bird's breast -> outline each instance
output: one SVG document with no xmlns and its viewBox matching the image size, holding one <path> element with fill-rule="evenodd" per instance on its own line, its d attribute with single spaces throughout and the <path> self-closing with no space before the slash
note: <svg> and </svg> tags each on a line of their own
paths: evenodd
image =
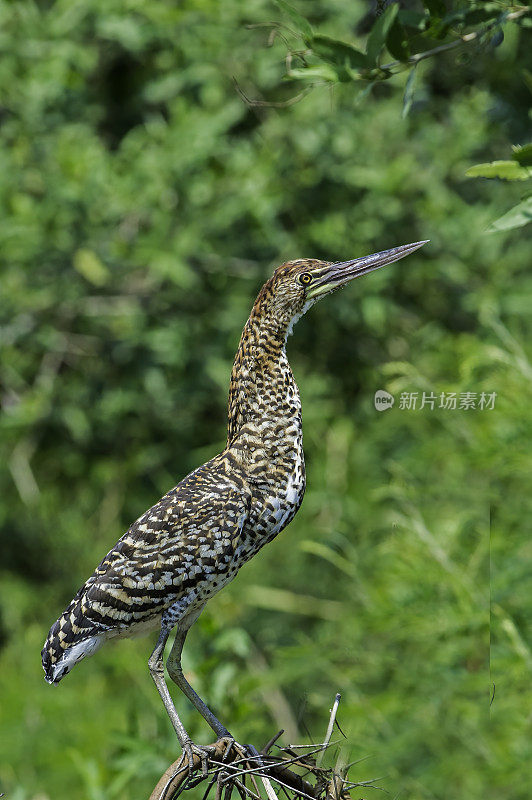
<svg viewBox="0 0 532 800">
<path fill-rule="evenodd" d="M 291 451 L 290 456 L 285 456 L 269 462 L 268 468 L 261 476 L 262 480 L 256 484 L 252 506 L 252 525 L 257 543 L 260 547 L 272 539 L 291 521 L 301 504 L 305 489 L 305 470 L 302 446 L 296 446 Z"/>
</svg>

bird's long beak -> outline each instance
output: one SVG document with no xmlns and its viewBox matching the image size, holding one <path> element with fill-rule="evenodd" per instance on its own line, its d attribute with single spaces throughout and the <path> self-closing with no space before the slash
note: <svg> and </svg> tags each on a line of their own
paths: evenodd
<svg viewBox="0 0 532 800">
<path fill-rule="evenodd" d="M 310 299 L 330 292 L 351 280 L 394 262 L 410 254 L 428 242 L 430 240 L 424 240 L 390 249 L 350 261 L 333 263 L 323 270 L 314 283 L 308 290 L 306 297 Z"/>
</svg>

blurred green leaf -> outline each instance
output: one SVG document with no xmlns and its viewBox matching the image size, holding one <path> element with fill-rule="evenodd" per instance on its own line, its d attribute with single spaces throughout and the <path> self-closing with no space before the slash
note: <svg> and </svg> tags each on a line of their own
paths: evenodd
<svg viewBox="0 0 532 800">
<path fill-rule="evenodd" d="M 512 146 L 513 153 L 512 154 L 512 158 L 516 161 L 523 167 L 532 167 L 532 143 L 528 143 L 522 146 Z"/>
<path fill-rule="evenodd" d="M 293 68 L 290 70 L 289 77 L 298 79 L 311 81 L 322 80 L 333 82 L 338 81 L 338 75 L 331 65 L 327 64 L 323 64 L 319 65 L 312 65 L 302 68 Z"/>
<path fill-rule="evenodd" d="M 504 9 L 500 3 L 492 2 L 487 2 L 480 4 L 475 4 L 473 8 L 464 10 L 463 13 L 463 21 L 466 25 L 475 26 L 488 21 L 499 18 Z"/>
<path fill-rule="evenodd" d="M 515 206 L 509 211 L 492 223 L 487 230 L 490 232 L 497 232 L 509 230 L 524 226 L 532 221 L 532 197 L 528 197 Z"/>
<path fill-rule="evenodd" d="M 339 67 L 343 67 L 347 66 L 352 69 L 365 68 L 370 66 L 366 55 L 358 50 L 350 44 L 322 34 L 316 34 L 312 37 L 311 44 L 313 52 L 322 59 L 330 63 Z"/>
<path fill-rule="evenodd" d="M 73 260 L 74 268 L 87 280 L 96 286 L 100 286 L 106 283 L 109 277 L 109 271 L 99 258 L 92 250 L 85 248 L 81 248 L 74 253 Z"/>
<path fill-rule="evenodd" d="M 313 36 L 313 31 L 311 26 L 307 19 L 306 19 L 290 4 L 284 0 L 273 0 L 279 8 L 287 14 L 294 25 L 298 33 L 305 39 L 311 40 Z"/>
<path fill-rule="evenodd" d="M 321 542 L 317 542 L 312 540 L 303 540 L 300 545 L 301 550 L 314 555 L 327 561 L 343 572 L 351 577 L 356 576 L 356 570 L 354 564 L 344 557 L 335 552 L 332 548 Z"/>
<path fill-rule="evenodd" d="M 424 13 L 407 9 L 399 8 L 398 19 L 405 27 L 407 27 L 418 30 L 424 30 L 426 26 L 428 18 L 426 12 Z"/>
<path fill-rule="evenodd" d="M 369 35 L 367 43 L 367 57 L 370 64 L 375 65 L 388 36 L 391 27 L 396 19 L 399 8 L 398 3 L 392 3 L 386 9 L 376 20 Z"/>
<path fill-rule="evenodd" d="M 469 177 L 500 178 L 507 180 L 525 180 L 530 177 L 531 171 L 527 168 L 522 166 L 516 161 L 501 160 L 487 163 L 479 164 L 473 166 L 468 169 L 465 174 Z"/>
<path fill-rule="evenodd" d="M 446 11 L 446 5 L 444 0 L 422 0 L 423 4 L 430 14 L 432 18 L 436 19 L 445 15 Z"/>
<path fill-rule="evenodd" d="M 482 4 L 473 4 L 471 8 L 466 7 L 454 9 L 444 15 L 439 26 L 440 33 L 447 31 L 449 28 L 460 24 L 472 26 L 475 26 L 488 21 L 499 19 L 502 8 L 500 4 L 493 2 L 489 2 Z"/>
<path fill-rule="evenodd" d="M 273 610 L 332 620 L 338 619 L 343 610 L 342 604 L 335 600 L 327 600 L 307 595 L 299 594 L 291 591 L 278 589 L 266 586 L 254 585 L 247 587 L 244 600 L 250 605 Z"/>
<path fill-rule="evenodd" d="M 388 33 L 386 40 L 386 46 L 391 55 L 398 60 L 403 62 L 408 60 L 410 56 L 410 49 L 408 43 L 408 39 L 403 25 L 396 18 Z"/>
<path fill-rule="evenodd" d="M 402 118 L 406 118 L 410 111 L 413 102 L 415 86 L 416 72 L 416 67 L 414 66 L 409 73 L 405 87 L 404 98 L 403 96 Z"/>
</svg>

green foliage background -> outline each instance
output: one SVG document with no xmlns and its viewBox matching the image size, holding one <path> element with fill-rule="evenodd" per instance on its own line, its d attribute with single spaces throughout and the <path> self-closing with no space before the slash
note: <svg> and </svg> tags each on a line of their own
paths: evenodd
<svg viewBox="0 0 532 800">
<path fill-rule="evenodd" d="M 426 237 L 432 242 L 411 258 L 352 285 L 311 310 L 288 343 L 303 402 L 309 490 L 293 524 L 211 602 L 186 642 L 186 673 L 240 740 L 261 743 L 282 726 L 288 739 L 320 739 L 335 691 L 343 695 L 339 719 L 355 758 L 366 758 L 351 774 L 361 780 L 385 776 L 378 784 L 402 798 L 526 798 L 529 790 L 531 747 L 530 394 L 530 244 L 526 228 L 486 236 L 487 225 L 520 200 L 519 184 L 465 178 L 471 164 L 507 157 L 511 144 L 524 144 L 529 126 L 525 31 L 510 27 L 500 48 L 454 52 L 423 63 L 409 116 L 400 116 L 406 76 L 400 74 L 362 100 L 350 85 L 316 88 L 300 103 L 285 109 L 248 108 L 234 90 L 233 76 L 249 95 L 287 98 L 281 42 L 267 49 L 265 29 L 245 27 L 279 14 L 267 0 L 185 0 L 179 3 L 160 0 L 61 0 L 0 3 L 0 185 L 1 325 L 0 788 L 12 800 L 112 800 L 145 797 L 178 748 L 146 667 L 152 642 L 142 639 L 110 645 L 79 666 L 56 690 L 43 681 L 39 653 L 48 628 L 106 551 L 141 512 L 224 443 L 225 401 L 232 357 L 253 298 L 276 264 L 299 256 L 345 259 Z M 304 12 L 324 33 L 357 41 L 357 25 L 369 8 L 362 2 L 310 0 Z M 497 392 L 495 410 L 399 409 L 401 392 Z M 199 741 L 210 741 L 203 721 L 178 697 L 184 724 Z M 382 387 L 395 394 L 395 407 L 383 413 L 374 410 L 373 393 Z"/>
</svg>

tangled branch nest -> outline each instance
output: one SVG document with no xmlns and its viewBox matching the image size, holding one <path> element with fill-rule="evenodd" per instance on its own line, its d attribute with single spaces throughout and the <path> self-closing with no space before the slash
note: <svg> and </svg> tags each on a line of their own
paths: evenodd
<svg viewBox="0 0 532 800">
<path fill-rule="evenodd" d="M 259 752 L 253 745 L 242 745 L 232 740 L 222 739 L 209 746 L 206 761 L 194 754 L 193 768 L 189 770 L 187 759 L 183 756 L 168 767 L 161 777 L 151 795 L 149 800 L 176 800 L 183 793 L 200 785 L 205 784 L 202 800 L 206 800 L 211 796 L 213 800 L 230 800 L 235 790 L 242 800 L 351 800 L 350 791 L 356 787 L 372 785 L 372 781 L 358 783 L 348 780 L 348 768 L 353 765 L 344 763 L 345 748 L 341 749 L 334 768 L 321 767 L 324 752 L 339 742 L 331 742 L 340 696 L 336 695 L 324 740 L 320 745 L 293 745 L 282 747 L 275 744 L 283 732 L 279 731 Z"/>
</svg>

